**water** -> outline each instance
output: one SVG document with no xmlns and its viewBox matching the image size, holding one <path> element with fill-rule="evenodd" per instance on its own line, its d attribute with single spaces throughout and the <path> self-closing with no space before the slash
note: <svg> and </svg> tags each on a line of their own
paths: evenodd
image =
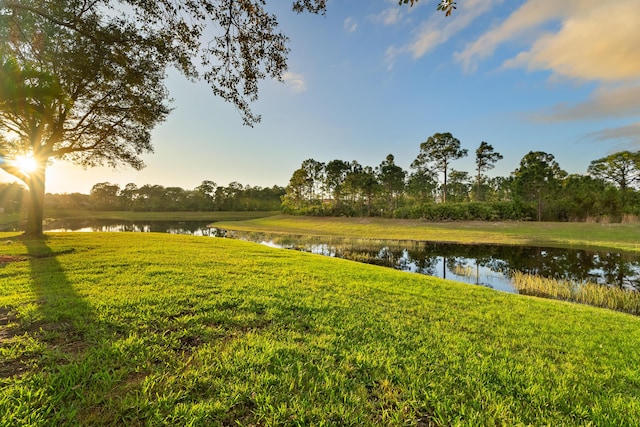
<svg viewBox="0 0 640 427">
<path fill-rule="evenodd" d="M 361 262 L 488 287 L 507 292 L 515 292 L 510 276 L 513 271 L 575 281 L 589 281 L 609 286 L 640 290 L 640 257 L 634 254 L 605 251 L 596 251 L 535 247 L 494 245 L 468 245 L 425 242 L 337 238 L 328 237 L 290 236 L 234 232 L 208 227 L 210 221 L 135 221 L 83 219 L 48 220 L 44 227 L 46 231 L 115 232 L 157 232 L 203 236 L 235 238 L 260 243 L 274 247 L 302 251 Z"/>
<path fill-rule="evenodd" d="M 507 292 L 515 292 L 511 279 L 511 272 L 518 271 L 529 274 L 581 282 L 586 281 L 629 289 L 640 290 L 640 256 L 606 251 L 593 251 L 553 248 L 497 245 L 468 245 L 430 242 L 348 239 L 313 236 L 286 236 L 255 233 L 230 232 L 218 229 L 215 235 L 263 243 L 275 247 L 297 250 L 384 266 L 400 270 L 433 276 L 488 287 Z"/>
<path fill-rule="evenodd" d="M 47 220 L 44 225 L 44 230 L 52 232 L 63 232 L 67 231 L 84 232 L 155 232 L 175 234 L 184 234 L 202 236 L 211 236 L 215 234 L 215 230 L 208 227 L 211 221 L 131 221 L 100 219 L 74 219 L 59 219 Z"/>
</svg>

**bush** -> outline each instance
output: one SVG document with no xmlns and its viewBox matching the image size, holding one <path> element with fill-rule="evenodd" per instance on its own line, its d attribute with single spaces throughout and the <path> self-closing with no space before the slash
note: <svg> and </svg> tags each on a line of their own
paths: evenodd
<svg viewBox="0 0 640 427">
<path fill-rule="evenodd" d="M 489 221 L 512 220 L 529 220 L 535 216 L 535 210 L 530 206 L 512 202 L 475 202 L 471 203 L 451 203 L 441 204 L 429 203 L 421 205 L 412 205 L 399 208 L 394 211 L 393 217 L 397 218 L 412 219 L 423 219 L 431 221 L 453 221 L 472 220 Z"/>
</svg>

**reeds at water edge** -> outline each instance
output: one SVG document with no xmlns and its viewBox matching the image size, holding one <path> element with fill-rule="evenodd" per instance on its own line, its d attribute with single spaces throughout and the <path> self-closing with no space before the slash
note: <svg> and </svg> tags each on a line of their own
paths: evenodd
<svg viewBox="0 0 640 427">
<path fill-rule="evenodd" d="M 543 277 L 517 272 L 512 272 L 513 285 L 520 294 L 549 298 L 580 303 L 624 312 L 640 316 L 640 292 L 616 287 L 611 287 L 586 281 L 581 282 Z"/>
</svg>

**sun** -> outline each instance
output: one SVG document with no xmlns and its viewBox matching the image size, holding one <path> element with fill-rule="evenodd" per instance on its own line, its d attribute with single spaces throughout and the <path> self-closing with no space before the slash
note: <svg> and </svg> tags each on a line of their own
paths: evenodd
<svg viewBox="0 0 640 427">
<path fill-rule="evenodd" d="M 34 157 L 30 156 L 19 156 L 11 163 L 22 172 L 27 174 L 35 171 L 38 167 L 38 162 Z"/>
</svg>

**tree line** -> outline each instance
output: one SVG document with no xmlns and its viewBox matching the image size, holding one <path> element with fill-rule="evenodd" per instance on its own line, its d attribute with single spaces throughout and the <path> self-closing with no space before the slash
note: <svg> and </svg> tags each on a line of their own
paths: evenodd
<svg viewBox="0 0 640 427">
<path fill-rule="evenodd" d="M 94 184 L 89 194 L 75 193 L 56 194 L 46 193 L 44 202 L 47 209 L 68 209 L 140 211 L 276 211 L 281 208 L 281 199 L 285 193 L 285 189 L 279 186 L 267 187 L 244 185 L 234 181 L 225 186 L 218 186 L 215 182 L 206 180 L 192 190 L 187 190 L 180 187 L 166 187 L 159 185 L 145 185 L 138 187 L 135 183 L 130 183 L 121 188 L 118 184 L 106 182 Z M 17 212 L 26 207 L 28 190 L 18 183 L 0 183 L 0 207 L 6 212 Z"/>
<path fill-rule="evenodd" d="M 483 140 L 475 151 L 475 168 L 472 172 L 454 169 L 454 161 L 469 155 L 469 150 L 462 148 L 459 140 L 449 133 L 436 133 L 420 144 L 420 149 L 408 172 L 396 163 L 391 153 L 377 167 L 365 166 L 356 161 L 333 160 L 326 163 L 311 159 L 306 160 L 293 173 L 286 188 L 275 185 L 271 187 L 244 186 L 236 181 L 222 187 L 211 181 L 204 181 L 192 191 L 172 186 L 127 184 L 123 187 L 107 182 L 95 184 L 89 194 L 46 194 L 45 203 L 47 208 L 66 209 L 152 211 L 221 211 L 280 210 L 292 214 L 321 215 L 376 216 L 437 220 L 526 220 L 571 221 L 600 220 L 619 221 L 632 216 L 640 216 L 640 152 L 621 151 L 590 162 L 585 174 L 569 174 L 561 168 L 552 154 L 532 150 L 522 158 L 517 168 L 508 176 L 489 177 L 487 173 L 504 157 Z M 16 183 L 0 183 L 0 208 L 6 212 L 15 212 L 25 207 L 28 190 Z"/>
<path fill-rule="evenodd" d="M 489 177 L 486 173 L 504 158 L 488 143 L 483 140 L 475 151 L 475 168 L 473 172 L 453 169 L 453 162 L 469 155 L 469 151 L 461 147 L 461 142 L 450 133 L 436 133 L 420 144 L 419 152 L 408 172 L 395 163 L 395 157 L 390 153 L 377 167 L 365 166 L 356 161 L 332 160 L 326 163 L 311 159 L 306 160 L 293 173 L 286 188 L 282 206 L 285 212 L 293 214 L 322 215 L 379 216 L 402 218 L 422 218 L 432 220 L 520 220 L 573 221 L 598 220 L 622 221 L 625 217 L 640 215 L 640 152 L 621 151 L 591 162 L 585 174 L 569 174 L 561 168 L 552 154 L 540 151 L 531 151 L 522 158 L 518 167 L 508 176 Z"/>
</svg>

